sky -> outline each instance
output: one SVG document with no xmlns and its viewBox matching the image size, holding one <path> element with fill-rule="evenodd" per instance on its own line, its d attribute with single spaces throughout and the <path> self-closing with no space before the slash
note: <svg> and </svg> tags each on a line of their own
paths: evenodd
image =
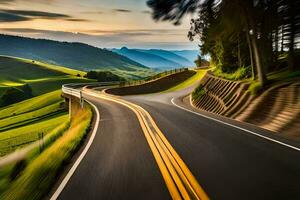
<svg viewBox="0 0 300 200">
<path fill-rule="evenodd" d="M 151 11 L 146 4 L 146 0 L 0 0 L 0 33 L 25 36 L 27 37 L 53 39 L 54 40 L 74 42 L 83 42 L 95 46 L 103 48 L 119 48 L 125 46 L 132 48 L 146 48 L 173 49 L 198 49 L 197 43 L 188 41 L 187 32 L 189 29 L 189 23 L 191 16 L 186 17 L 178 27 L 169 22 L 155 22 L 151 17 Z"/>
</svg>

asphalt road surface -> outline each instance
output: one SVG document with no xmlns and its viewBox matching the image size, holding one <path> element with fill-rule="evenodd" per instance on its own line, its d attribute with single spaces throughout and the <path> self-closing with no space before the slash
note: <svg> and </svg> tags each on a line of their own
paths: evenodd
<svg viewBox="0 0 300 200">
<path fill-rule="evenodd" d="M 112 199 L 118 200 L 123 199 L 147 199 L 151 200 L 158 199 L 170 199 L 169 193 L 166 187 L 157 165 L 145 139 L 141 128 L 134 113 L 127 108 L 121 105 L 92 97 L 87 96 L 86 98 L 95 104 L 99 109 L 101 118 L 98 131 L 91 147 L 64 189 L 58 199 L 82 200 L 91 199 L 101 199 L 105 200 Z"/>
<path fill-rule="evenodd" d="M 205 191 L 211 199 L 239 199 L 260 199 L 264 200 L 269 199 L 292 200 L 300 199 L 300 152 L 296 150 L 260 137 L 228 125 L 188 112 L 173 105 L 171 101 L 174 97 L 175 103 L 188 109 L 194 110 L 181 101 L 181 96 L 190 92 L 190 88 L 182 91 L 165 94 L 155 94 L 124 97 L 126 99 L 140 105 L 148 111 L 168 140 L 187 165 Z M 132 111 L 121 105 L 92 97 L 85 97 L 99 107 L 101 119 L 96 137 L 91 147 L 58 199 L 165 199 L 171 198 L 135 115 Z M 300 145 L 288 141 L 256 127 L 222 118 L 206 113 L 202 114 L 243 127 L 254 132 L 294 146 Z"/>
</svg>

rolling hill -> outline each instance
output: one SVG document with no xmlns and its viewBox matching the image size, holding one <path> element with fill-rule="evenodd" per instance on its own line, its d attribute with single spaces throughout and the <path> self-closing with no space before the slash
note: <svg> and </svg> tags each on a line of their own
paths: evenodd
<svg viewBox="0 0 300 200">
<path fill-rule="evenodd" d="M 65 83 L 76 82 L 84 82 L 89 80 L 81 78 L 85 73 L 80 71 L 52 65 L 30 60 L 17 58 L 12 57 L 0 56 L 0 107 L 8 105 L 14 103 L 55 90 L 60 89 L 61 85 Z"/>
<path fill-rule="evenodd" d="M 100 70 L 115 69 L 127 71 L 135 71 L 148 69 L 141 64 L 134 61 L 128 58 L 108 50 L 104 49 L 97 48 L 86 44 L 81 43 L 77 43 L 61 42 L 49 40 L 41 39 L 35 39 L 16 36 L 6 35 L 0 34 L 0 54 L 5 55 L 30 59 L 49 63 L 64 66 L 69 68 L 87 71 L 94 70 Z"/>
</svg>

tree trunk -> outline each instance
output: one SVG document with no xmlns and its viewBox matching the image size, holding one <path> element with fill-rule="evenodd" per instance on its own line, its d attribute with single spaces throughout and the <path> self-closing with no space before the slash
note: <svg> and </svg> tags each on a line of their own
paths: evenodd
<svg viewBox="0 0 300 200">
<path fill-rule="evenodd" d="M 256 64 L 256 68 L 259 81 L 262 87 L 264 87 L 266 85 L 267 81 L 267 79 L 263 65 L 263 64 L 262 60 L 261 55 L 258 44 L 258 39 L 257 41 L 256 35 L 255 35 L 251 37 L 251 41 L 253 49 L 254 59 Z"/>
<path fill-rule="evenodd" d="M 279 49 L 278 41 L 279 43 L 278 38 L 278 31 L 279 33 L 278 28 L 276 28 L 274 32 L 274 42 L 275 46 L 274 53 L 274 62 L 277 63 L 278 59 L 278 49 L 279 51 L 278 47 Z"/>
<path fill-rule="evenodd" d="M 243 10 L 246 21 L 246 26 L 247 34 L 250 34 L 250 29 L 252 32 L 250 38 L 250 43 L 252 47 L 253 51 L 253 56 L 255 63 L 256 68 L 259 81 L 262 87 L 264 87 L 265 86 L 267 82 L 267 78 L 265 72 L 262 59 L 262 55 L 260 52 L 258 44 L 257 33 L 255 19 L 253 15 L 255 13 L 253 10 L 253 5 L 249 2 L 251 1 L 238 1 L 241 3 L 240 5 Z"/>
<path fill-rule="evenodd" d="M 246 36 L 249 50 L 250 60 L 251 67 L 252 71 L 252 79 L 255 80 L 256 78 L 256 73 L 257 75 L 256 71 L 255 66 L 253 59 L 253 54 L 252 45 L 250 39 L 249 30 L 246 30 Z"/>
<path fill-rule="evenodd" d="M 284 25 L 282 23 L 281 30 L 281 53 L 283 53 L 284 49 L 284 27 L 283 29 Z"/>
</svg>

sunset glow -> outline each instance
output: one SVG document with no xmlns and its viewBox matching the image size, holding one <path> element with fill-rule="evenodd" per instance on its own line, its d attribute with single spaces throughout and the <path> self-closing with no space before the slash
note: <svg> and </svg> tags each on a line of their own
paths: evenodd
<svg viewBox="0 0 300 200">
<path fill-rule="evenodd" d="M 145 0 L 89 0 L 85 1 L 73 0 L 30 0 L 26 1 L 20 0 L 0 0 L 0 31 L 3 33 L 40 38 L 45 38 L 64 41 L 73 41 L 84 42 L 93 45 L 106 48 L 127 46 L 134 48 L 154 48 L 177 49 L 197 49 L 197 44 L 189 42 L 186 35 L 189 28 L 189 18 L 184 18 L 182 25 L 176 26 L 166 22 L 154 22 L 151 17 L 151 12 L 147 6 Z"/>
</svg>

